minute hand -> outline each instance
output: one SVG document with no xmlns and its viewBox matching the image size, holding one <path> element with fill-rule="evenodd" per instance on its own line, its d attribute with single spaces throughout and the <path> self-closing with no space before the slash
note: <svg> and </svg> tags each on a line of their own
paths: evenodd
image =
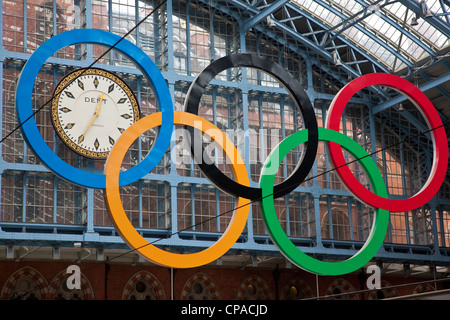
<svg viewBox="0 0 450 320">
<path fill-rule="evenodd" d="M 99 95 L 99 100 L 98 104 L 94 113 L 94 115 L 87 127 L 83 134 L 79 137 L 78 142 L 79 143 L 81 143 L 84 139 L 85 135 L 89 129 L 92 125 L 95 119 L 98 117 L 102 103 L 102 102 L 105 98 L 104 92 Z"/>
</svg>

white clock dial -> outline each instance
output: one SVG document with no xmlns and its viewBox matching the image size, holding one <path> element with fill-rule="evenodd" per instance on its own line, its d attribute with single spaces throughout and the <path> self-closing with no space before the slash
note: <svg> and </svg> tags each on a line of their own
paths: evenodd
<svg viewBox="0 0 450 320">
<path fill-rule="evenodd" d="M 55 90 L 57 94 L 52 105 L 52 120 L 56 131 L 62 140 L 73 150 L 87 157 L 94 158 L 106 158 L 121 134 L 139 118 L 139 109 L 137 101 L 131 89 L 119 78 L 111 73 L 101 69 L 92 68 L 77 70 L 64 78 Z"/>
</svg>

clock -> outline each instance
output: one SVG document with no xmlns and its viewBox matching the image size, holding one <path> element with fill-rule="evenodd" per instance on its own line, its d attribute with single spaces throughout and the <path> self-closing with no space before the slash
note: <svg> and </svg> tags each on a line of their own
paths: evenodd
<svg viewBox="0 0 450 320">
<path fill-rule="evenodd" d="M 139 119 L 140 115 L 139 105 L 133 92 L 129 86 L 117 76 L 105 70 L 96 68 L 90 68 L 76 70 L 63 78 L 56 87 L 52 107 L 52 123 L 59 137 L 69 148 L 85 157 L 97 159 L 105 159 L 122 133 L 135 122 Z"/>
</svg>

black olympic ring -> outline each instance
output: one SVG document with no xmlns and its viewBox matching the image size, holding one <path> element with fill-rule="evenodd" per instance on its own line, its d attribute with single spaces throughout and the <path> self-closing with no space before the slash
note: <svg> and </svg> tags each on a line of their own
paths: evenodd
<svg viewBox="0 0 450 320">
<path fill-rule="evenodd" d="M 214 61 L 199 74 L 189 88 L 185 102 L 185 111 L 191 113 L 198 115 L 199 103 L 207 85 L 216 75 L 225 70 L 234 67 L 247 67 L 254 68 L 267 73 L 279 81 L 285 88 L 289 92 L 302 115 L 305 129 L 308 129 L 308 136 L 305 153 L 303 151 L 302 157 L 294 170 L 286 180 L 274 187 L 274 198 L 280 197 L 287 194 L 292 191 L 304 181 L 309 173 L 315 161 L 318 145 L 318 127 L 316 118 L 313 107 L 306 93 L 297 80 L 285 69 L 280 65 L 267 58 L 251 54 L 238 53 L 224 57 Z M 197 154 L 192 143 L 191 148 L 192 155 L 202 172 L 220 189 L 235 196 L 239 196 L 252 200 L 260 200 L 262 197 L 262 188 L 248 187 L 240 184 L 231 179 L 221 172 L 211 159 L 202 159 L 209 157 L 202 149 L 202 156 Z M 191 137 L 194 137 L 194 128 L 188 127 Z"/>
</svg>

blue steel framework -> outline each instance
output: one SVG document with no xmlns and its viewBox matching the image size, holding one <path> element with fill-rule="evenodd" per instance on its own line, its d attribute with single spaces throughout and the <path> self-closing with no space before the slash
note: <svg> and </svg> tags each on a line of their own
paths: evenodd
<svg viewBox="0 0 450 320">
<path fill-rule="evenodd" d="M 450 80 L 448 63 L 430 45 L 402 27 L 388 15 L 382 15 L 385 21 L 416 41 L 433 62 L 430 67 L 438 65 L 448 71 L 436 79 L 427 79 L 422 68 L 405 53 L 380 40 L 361 24 L 362 17 L 348 15 L 324 1 L 314 1 L 341 18 L 342 29 L 332 29 L 313 12 L 287 1 L 195 0 L 180 1 L 168 0 L 164 9 L 157 12 L 128 37 L 150 55 L 166 78 L 176 108 L 181 110 L 188 87 L 195 77 L 211 60 L 235 52 L 250 52 L 270 57 L 288 69 L 301 83 L 315 107 L 318 120 L 322 126 L 329 105 L 337 91 L 351 79 L 368 72 L 397 72 L 406 75 L 422 74 L 423 79 L 420 83 L 422 89 L 437 88 L 447 99 L 449 95 L 442 86 Z M 102 190 L 84 189 L 61 180 L 53 175 L 34 158 L 18 131 L 3 142 L 1 163 L 0 243 L 11 248 L 15 245 L 71 247 L 75 241 L 97 249 L 127 248 L 112 226 L 105 208 Z M 185 231 L 180 230 L 232 209 L 233 198 L 217 190 L 190 162 L 190 157 L 180 140 L 183 128 L 177 128 L 169 151 L 157 168 L 141 180 L 122 189 L 124 206 L 137 229 L 150 240 L 162 239 L 157 243 L 181 251 L 197 250 L 208 246 L 220 236 L 231 216 L 227 214 Z M 21 68 L 35 48 L 52 35 L 73 28 L 99 28 L 123 35 L 151 10 L 153 3 L 145 1 L 99 0 L 48 1 L 6 0 L 1 3 L 4 14 L 0 26 L 3 39 L 0 50 L 2 89 L 2 131 L 3 137 L 17 126 L 14 102 L 15 84 Z M 257 186 L 259 172 L 265 156 L 275 143 L 301 127 L 301 117 L 294 112 L 289 95 L 272 78 L 253 70 L 228 70 L 214 80 L 202 100 L 201 115 L 231 133 L 246 162 L 252 185 Z M 403 100 L 397 93 L 371 87 L 354 98 L 343 119 L 343 131 L 371 151 L 394 144 L 397 145 L 374 156 L 382 172 L 392 197 L 405 197 L 419 190 L 427 176 L 433 152 L 420 115 L 414 108 L 399 111 L 398 104 Z M 303 251 L 327 258 L 346 258 L 362 246 L 371 224 L 372 211 L 350 195 L 330 169 L 326 152 L 321 148 L 311 174 L 312 180 L 304 183 L 293 193 L 277 201 L 276 205 L 287 232 Z M 384 261 L 450 265 L 450 186 L 447 179 L 441 191 L 428 205 L 412 212 L 393 213 L 385 244 L 376 257 Z M 43 67 L 36 83 L 36 107 L 48 100 L 57 81 L 74 68 L 87 67 L 104 49 L 93 46 L 76 46 L 58 53 Z M 136 92 L 144 115 L 156 110 L 152 89 L 136 68 L 113 50 L 97 64 L 122 76 Z M 247 228 L 230 253 L 247 252 L 258 255 L 277 255 L 278 251 L 270 242 L 262 222 L 259 204 L 254 202 L 251 208 Z M 55 151 L 73 165 L 100 172 L 104 163 L 80 158 L 69 151 L 58 141 L 52 129 L 47 107 L 35 117 L 42 134 Z M 389 64 L 344 36 L 345 29 L 356 27 L 400 62 Z M 148 132 L 131 150 L 124 166 L 131 166 L 148 150 L 155 132 Z M 448 37 L 450 33 L 444 1 L 441 16 L 429 18 L 432 26 Z M 300 148 L 287 159 L 278 174 L 279 180 L 288 175 L 300 155 Z M 413 1 L 399 1 L 420 16 L 423 10 Z M 356 1 L 364 8 L 362 15 L 369 15 L 369 1 Z M 366 178 L 356 164 L 354 171 L 364 182 Z M 406 137 L 413 137 L 406 143 L 397 144 Z"/>
</svg>

